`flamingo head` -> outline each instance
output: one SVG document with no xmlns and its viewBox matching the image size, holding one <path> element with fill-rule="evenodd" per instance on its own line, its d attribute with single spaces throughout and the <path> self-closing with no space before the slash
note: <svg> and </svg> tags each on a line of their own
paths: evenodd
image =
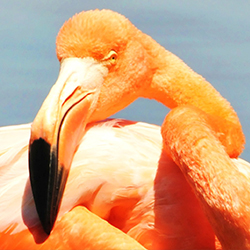
<svg viewBox="0 0 250 250">
<path fill-rule="evenodd" d="M 29 150 L 29 166 L 31 186 L 36 207 L 41 223 L 46 233 L 50 234 L 56 219 L 74 153 L 84 133 L 86 124 L 106 118 L 130 104 L 140 95 L 140 90 L 149 82 L 153 75 L 146 51 L 137 39 L 140 33 L 123 15 L 106 10 L 97 10 L 79 13 L 64 24 L 59 32 L 56 43 L 56 50 L 60 65 L 59 77 L 41 107 L 32 125 Z"/>
</svg>

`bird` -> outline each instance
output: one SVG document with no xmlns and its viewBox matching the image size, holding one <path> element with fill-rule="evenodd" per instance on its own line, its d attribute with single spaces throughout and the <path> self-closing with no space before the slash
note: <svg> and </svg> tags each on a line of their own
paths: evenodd
<svg viewBox="0 0 250 250">
<path fill-rule="evenodd" d="M 171 160 L 168 166 L 179 166 L 181 175 L 188 184 L 184 190 L 190 187 L 196 198 L 191 200 L 192 204 L 198 200 L 205 215 L 203 231 L 214 238 L 214 232 L 223 248 L 241 247 L 241 249 L 249 247 L 247 204 L 248 193 L 243 186 L 248 185 L 247 178 L 235 165 L 231 158 L 237 158 L 243 150 L 245 139 L 238 116 L 231 106 L 209 82 L 189 68 L 182 60 L 161 46 L 149 36 L 140 31 L 125 17 L 115 12 L 108 10 L 94 10 L 78 13 L 65 23 L 60 30 L 56 42 L 56 50 L 60 65 L 59 77 L 41 107 L 32 124 L 28 150 L 28 159 L 30 183 L 35 205 L 42 228 L 48 238 L 55 224 L 62 200 L 69 173 L 72 169 L 71 164 L 81 141 L 85 139 L 87 128 L 90 124 L 104 119 L 124 108 L 139 97 L 155 99 L 171 109 L 164 122 L 161 129 L 163 140 L 162 147 Z M 190 247 L 190 241 L 183 243 L 186 248 Z M 216 246 L 215 241 L 208 248 Z M 233 177 L 225 180 L 224 176 Z M 162 215 L 159 224 L 164 220 Z M 238 236 L 236 241 L 232 236 Z M 190 217 L 186 222 L 191 223 Z M 97 208 L 97 214 L 101 212 Z M 169 248 L 173 247 L 170 242 Z M 154 187 L 158 185 L 155 181 Z M 156 174 L 155 179 L 159 180 Z"/>
<path fill-rule="evenodd" d="M 31 124 L 4 127 L 0 128 L 0 137 L 1 141 L 0 150 L 0 212 L 1 216 L 0 233 L 0 249 L 77 249 L 81 248 L 94 249 L 145 249 L 194 249 L 221 249 L 221 246 L 195 194 L 179 168 L 172 159 L 162 147 L 161 127 L 155 125 L 118 119 L 109 119 L 104 121 L 92 123 L 87 126 L 86 131 L 74 156 L 57 222 L 49 238 L 42 230 L 36 210 L 32 194 L 27 166 L 28 158 L 28 148 Z M 229 159 L 233 164 L 235 170 L 241 172 L 249 179 L 250 173 L 250 164 L 242 159 Z M 109 240 L 108 232 L 111 236 Z"/>
</svg>

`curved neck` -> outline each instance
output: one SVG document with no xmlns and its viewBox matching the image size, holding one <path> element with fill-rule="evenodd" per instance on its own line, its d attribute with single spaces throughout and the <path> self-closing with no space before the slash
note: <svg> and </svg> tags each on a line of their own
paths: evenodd
<svg viewBox="0 0 250 250">
<path fill-rule="evenodd" d="M 174 108 L 183 105 L 191 105 L 199 108 L 210 116 L 209 122 L 212 127 L 227 150 L 228 154 L 232 157 L 237 157 L 243 149 L 243 146 L 245 142 L 244 135 L 237 115 L 227 100 L 221 96 L 219 92 L 208 82 L 201 76 L 188 67 L 183 61 L 173 54 L 166 50 L 151 38 L 141 32 L 142 43 L 148 53 L 152 68 L 154 71 L 154 75 L 152 81 L 147 90 L 143 93 L 143 97 L 155 99 L 170 108 Z"/>
</svg>

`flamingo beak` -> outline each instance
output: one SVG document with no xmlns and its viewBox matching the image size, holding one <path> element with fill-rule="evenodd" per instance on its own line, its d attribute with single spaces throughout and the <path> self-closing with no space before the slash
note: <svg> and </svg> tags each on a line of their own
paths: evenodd
<svg viewBox="0 0 250 250">
<path fill-rule="evenodd" d="M 62 61 L 60 72 L 58 79 L 45 100 L 32 125 L 29 147 L 29 169 L 31 186 L 36 207 L 40 220 L 45 232 L 49 235 L 56 220 L 66 183 L 71 163 L 76 149 L 83 135 L 89 117 L 94 111 L 98 99 L 101 86 L 107 73 L 107 68 L 93 59 L 89 58 L 69 58 Z"/>
</svg>

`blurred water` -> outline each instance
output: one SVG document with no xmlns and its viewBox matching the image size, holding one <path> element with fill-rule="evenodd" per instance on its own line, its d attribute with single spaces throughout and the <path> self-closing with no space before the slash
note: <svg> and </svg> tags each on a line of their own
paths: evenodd
<svg viewBox="0 0 250 250">
<path fill-rule="evenodd" d="M 249 123 L 250 113 L 249 108 L 250 100 L 248 96 L 250 88 L 248 82 L 250 78 L 250 34 L 249 30 L 250 24 L 249 8 L 250 2 L 242 0 L 238 1 L 214 0 L 201 1 L 195 0 L 163 1 L 157 0 L 144 1 L 140 0 L 134 1 L 69 1 L 64 0 L 48 1 L 12 1 L 2 0 L 0 14 L 0 31 L 1 35 L 0 44 L 1 53 L 0 62 L 1 79 L 0 84 L 0 126 L 30 122 L 34 119 L 35 115 L 48 92 L 57 77 L 59 66 L 55 54 L 55 38 L 62 23 L 78 11 L 99 8 L 105 8 L 117 11 L 125 15 L 140 29 L 151 36 L 167 49 L 181 57 L 187 64 L 213 84 L 231 103 L 239 115 L 247 141 L 246 150 L 242 157 L 250 161 L 250 132 Z M 168 109 L 155 101 L 141 99 L 114 116 L 134 120 L 144 121 L 161 125 Z"/>
</svg>

